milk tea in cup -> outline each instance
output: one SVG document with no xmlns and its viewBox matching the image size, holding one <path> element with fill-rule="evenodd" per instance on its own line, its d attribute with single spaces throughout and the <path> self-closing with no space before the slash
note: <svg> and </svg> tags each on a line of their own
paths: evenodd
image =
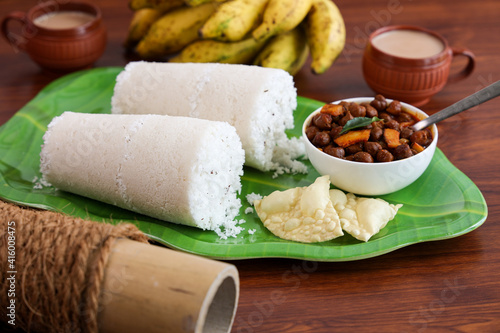
<svg viewBox="0 0 500 333">
<path fill-rule="evenodd" d="M 78 27 L 89 23 L 95 19 L 95 16 L 88 13 L 83 12 L 79 11 L 57 11 L 55 12 L 47 13 L 33 20 L 33 23 L 38 27 L 49 29 L 69 29 Z"/>
<path fill-rule="evenodd" d="M 386 53 L 398 57 L 416 59 L 426 58 L 434 56 L 438 54 L 444 50 L 445 46 L 441 40 L 430 34 L 424 32 L 412 30 L 392 30 L 376 36 L 371 41 L 373 46 Z"/>
<path fill-rule="evenodd" d="M 26 12 L 15 11 L 8 14 L 2 21 L 2 34 L 15 50 L 26 52 L 34 62 L 38 64 L 45 72 L 56 73 L 65 73 L 92 67 L 94 63 L 104 52 L 107 40 L 107 35 L 105 27 L 102 21 L 101 11 L 96 5 L 79 0 L 73 1 L 40 1 Z"/>
<path fill-rule="evenodd" d="M 370 35 L 363 57 L 363 75 L 367 84 L 377 93 L 381 94 L 388 98 L 399 100 L 416 106 L 420 106 L 428 102 L 431 97 L 443 89 L 446 84 L 452 79 L 456 81 L 466 77 L 473 71 L 475 60 L 474 55 L 469 49 L 458 49 L 450 47 L 445 39 L 440 35 L 434 32 L 420 27 L 400 25 L 383 27 L 377 30 Z M 453 57 L 460 55 L 468 57 L 467 66 L 460 72 L 450 76 L 450 68 Z"/>
</svg>

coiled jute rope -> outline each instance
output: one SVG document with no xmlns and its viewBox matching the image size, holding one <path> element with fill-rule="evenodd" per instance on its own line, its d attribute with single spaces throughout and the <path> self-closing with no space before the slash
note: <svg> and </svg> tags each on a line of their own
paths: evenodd
<svg viewBox="0 0 500 333">
<path fill-rule="evenodd" d="M 99 311 L 99 300 L 104 273 L 112 245 L 117 238 L 125 238 L 146 243 L 148 238 L 132 224 L 122 224 L 114 225 L 87 221 L 52 212 L 20 207 L 0 200 L 0 265 L 1 275 L 0 284 L 1 322 L 9 319 L 7 306 L 15 299 L 15 328 L 20 328 L 28 332 L 71 332 L 94 333 L 98 332 L 97 316 Z"/>
</svg>

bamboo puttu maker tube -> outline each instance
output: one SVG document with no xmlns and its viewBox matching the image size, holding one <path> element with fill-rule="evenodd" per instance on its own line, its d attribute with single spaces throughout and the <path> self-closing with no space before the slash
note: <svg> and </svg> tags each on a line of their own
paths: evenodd
<svg viewBox="0 0 500 333">
<path fill-rule="evenodd" d="M 83 220 L 52 212 L 20 207 L 0 201 L 0 251 L 1 279 L 0 284 L 1 320 L 5 325 L 31 332 L 197 332 L 229 332 L 235 316 L 239 294 L 239 282 L 238 271 L 233 265 L 148 244 L 146 236 L 131 224 L 120 224 L 114 225 Z"/>
</svg>

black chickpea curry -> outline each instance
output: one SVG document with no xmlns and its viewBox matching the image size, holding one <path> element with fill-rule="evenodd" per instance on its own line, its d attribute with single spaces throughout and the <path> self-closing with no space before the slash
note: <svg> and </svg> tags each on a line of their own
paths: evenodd
<svg viewBox="0 0 500 333">
<path fill-rule="evenodd" d="M 406 111 L 399 101 L 395 100 L 388 102 L 383 95 L 376 95 L 371 102 L 362 103 L 348 102 L 343 101 L 337 104 L 325 104 L 319 113 L 314 116 L 306 128 L 306 136 L 313 145 L 328 155 L 352 161 L 369 163 L 378 162 L 388 162 L 408 158 L 421 152 L 430 145 L 433 139 L 432 132 L 428 128 L 418 131 L 412 131 L 412 125 L 421 120 L 414 115 Z"/>
</svg>

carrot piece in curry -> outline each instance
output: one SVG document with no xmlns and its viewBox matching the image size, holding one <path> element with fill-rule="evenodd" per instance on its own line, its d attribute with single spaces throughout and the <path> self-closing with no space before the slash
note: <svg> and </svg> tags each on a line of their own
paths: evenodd
<svg viewBox="0 0 500 333">
<path fill-rule="evenodd" d="M 362 129 L 364 130 L 350 131 L 340 136 L 334 140 L 335 143 L 341 147 L 344 148 L 356 143 L 363 141 L 365 142 L 369 140 L 371 130 L 369 129 Z"/>
<path fill-rule="evenodd" d="M 411 147 L 413 149 L 419 153 L 423 151 L 425 148 L 423 147 L 419 144 L 415 142 L 414 142 Z"/>
<path fill-rule="evenodd" d="M 323 106 L 320 112 L 329 114 L 334 117 L 339 116 L 344 114 L 344 109 L 342 105 L 331 104 L 327 104 Z"/>
<path fill-rule="evenodd" d="M 400 132 L 394 129 L 389 128 L 385 128 L 387 129 L 384 129 L 384 138 L 389 148 L 395 148 L 400 145 Z"/>
</svg>

